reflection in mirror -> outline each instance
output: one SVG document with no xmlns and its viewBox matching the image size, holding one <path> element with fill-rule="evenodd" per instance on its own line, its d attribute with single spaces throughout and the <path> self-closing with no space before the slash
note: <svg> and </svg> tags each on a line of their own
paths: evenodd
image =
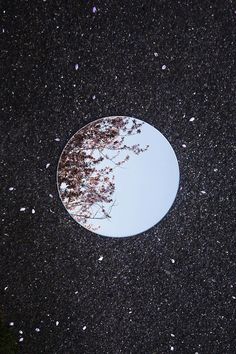
<svg viewBox="0 0 236 354">
<path fill-rule="evenodd" d="M 89 230 L 101 235 L 113 237 L 121 237 L 132 236 L 142 232 L 155 225 L 167 213 L 175 198 L 179 182 L 179 172 L 178 163 L 174 152 L 170 144 L 160 132 L 150 125 L 138 119 L 122 116 L 104 118 L 94 121 L 78 131 L 69 141 L 62 153 L 59 161 L 57 175 L 58 188 L 61 199 L 68 212 L 76 221 Z"/>
</svg>

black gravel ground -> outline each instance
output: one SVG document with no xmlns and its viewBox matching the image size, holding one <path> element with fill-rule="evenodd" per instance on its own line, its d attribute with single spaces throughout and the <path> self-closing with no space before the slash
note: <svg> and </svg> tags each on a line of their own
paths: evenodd
<svg viewBox="0 0 236 354">
<path fill-rule="evenodd" d="M 1 5 L 1 120 L 0 124 L 1 148 L 0 188 L 1 192 L 0 285 L 0 301 L 6 324 L 19 341 L 19 354 L 163 354 L 167 353 L 188 354 L 236 354 L 236 288 L 235 201 L 233 191 L 234 176 L 235 108 L 236 4 L 229 0 L 188 0 L 131 1 L 125 0 L 64 1 L 54 0 L 19 1 L 2 0 Z M 160 224 L 144 234 L 124 239 L 113 239 L 95 235 L 76 224 L 63 207 L 58 195 L 56 183 L 56 168 L 61 151 L 68 140 L 80 127 L 98 118 L 113 115 L 125 115 L 139 118 L 153 125 L 164 134 L 173 146 L 179 161 L 181 177 L 180 187 L 174 206 Z"/>
</svg>

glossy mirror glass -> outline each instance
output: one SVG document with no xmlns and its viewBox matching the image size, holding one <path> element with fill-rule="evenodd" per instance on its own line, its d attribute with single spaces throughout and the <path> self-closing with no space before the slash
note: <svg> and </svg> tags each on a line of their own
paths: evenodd
<svg viewBox="0 0 236 354">
<path fill-rule="evenodd" d="M 104 236 L 115 237 L 123 237 L 132 236 L 143 232 L 155 225 L 165 216 L 175 199 L 179 183 L 179 168 L 175 153 L 167 139 L 155 128 L 147 123 L 135 118 L 123 116 L 115 116 L 100 119 L 92 122 L 81 129 L 69 140 L 60 157 L 57 172 L 57 181 L 60 197 L 66 209 L 76 222 L 91 231 Z"/>
</svg>

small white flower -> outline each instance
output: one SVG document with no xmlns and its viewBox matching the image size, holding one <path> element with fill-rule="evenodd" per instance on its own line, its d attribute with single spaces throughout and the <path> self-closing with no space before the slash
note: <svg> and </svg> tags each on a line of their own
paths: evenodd
<svg viewBox="0 0 236 354">
<path fill-rule="evenodd" d="M 171 259 L 171 263 L 174 264 L 175 262 L 175 260 L 173 259 Z"/>
<path fill-rule="evenodd" d="M 75 70 L 78 70 L 79 69 L 79 65 L 77 64 L 75 64 Z"/>
<path fill-rule="evenodd" d="M 103 256 L 100 256 L 98 260 L 101 261 L 103 260 Z"/>
<path fill-rule="evenodd" d="M 14 190 L 14 187 L 10 187 L 9 190 L 10 191 Z"/>
<path fill-rule="evenodd" d="M 94 6 L 93 5 L 92 12 L 95 13 L 97 12 L 97 8 Z"/>
<path fill-rule="evenodd" d="M 35 214 L 35 209 L 32 209 L 32 214 Z"/>
<path fill-rule="evenodd" d="M 182 144 L 182 147 L 186 148 L 186 144 Z"/>
<path fill-rule="evenodd" d="M 39 328 L 35 328 L 36 333 L 37 332 L 40 332 L 40 329 Z"/>
<path fill-rule="evenodd" d="M 46 166 L 46 170 L 50 165 L 50 163 L 47 163 Z"/>
<path fill-rule="evenodd" d="M 10 322 L 9 325 L 10 326 L 14 326 L 14 322 Z"/>
<path fill-rule="evenodd" d="M 191 117 L 189 121 L 192 122 L 195 120 L 195 117 L 192 117 L 192 119 Z"/>
<path fill-rule="evenodd" d="M 56 326 L 60 325 L 59 324 L 59 321 L 56 321 Z"/>
<path fill-rule="evenodd" d="M 206 194 L 206 191 L 203 190 L 199 193 L 203 194 Z"/>
<path fill-rule="evenodd" d="M 162 70 L 165 70 L 166 69 L 166 65 L 162 65 Z"/>
<path fill-rule="evenodd" d="M 174 347 L 172 345 L 170 348 L 171 351 L 174 351 Z"/>
<path fill-rule="evenodd" d="M 23 331 L 21 330 L 19 330 L 19 334 L 23 334 Z"/>
<path fill-rule="evenodd" d="M 60 141 L 60 138 L 55 138 L 55 141 Z"/>
<path fill-rule="evenodd" d="M 22 336 L 20 339 L 19 337 L 19 342 L 23 342 L 24 338 Z"/>
<path fill-rule="evenodd" d="M 84 325 L 82 329 L 84 330 L 82 331 L 86 330 L 87 327 L 85 326 Z"/>
<path fill-rule="evenodd" d="M 158 53 L 156 52 L 154 52 L 154 56 L 157 57 L 158 57 Z"/>
<path fill-rule="evenodd" d="M 25 211 L 27 209 L 25 207 L 21 207 L 20 210 L 21 211 Z"/>
<path fill-rule="evenodd" d="M 65 191 L 68 186 L 67 185 L 65 182 L 62 182 L 60 186 L 60 189 L 63 191 Z"/>
</svg>

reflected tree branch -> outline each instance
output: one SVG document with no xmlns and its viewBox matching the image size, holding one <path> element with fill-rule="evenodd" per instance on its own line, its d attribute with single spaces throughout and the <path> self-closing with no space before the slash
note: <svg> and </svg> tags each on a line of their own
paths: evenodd
<svg viewBox="0 0 236 354">
<path fill-rule="evenodd" d="M 74 135 L 67 145 L 62 154 L 59 162 L 58 177 L 59 186 L 63 184 L 67 187 L 61 189 L 61 197 L 64 204 L 72 216 L 76 217 L 78 221 L 86 225 L 86 220 L 94 220 L 111 219 L 111 213 L 116 202 L 113 197 L 115 189 L 115 177 L 114 172 L 116 168 L 124 168 L 123 165 L 131 158 L 129 154 L 124 157 L 123 160 L 119 159 L 120 154 L 125 151 L 138 155 L 147 150 L 148 146 L 141 148 L 139 144 L 132 145 L 128 145 L 125 141 L 129 136 L 139 134 L 143 123 L 139 123 L 135 118 L 131 120 L 126 117 L 118 117 L 114 118 L 105 118 L 100 121 L 92 123 Z M 103 151 L 103 150 L 114 151 L 113 157 Z M 105 167 L 101 168 L 102 161 Z M 113 165 L 112 168 L 109 163 Z"/>
</svg>

